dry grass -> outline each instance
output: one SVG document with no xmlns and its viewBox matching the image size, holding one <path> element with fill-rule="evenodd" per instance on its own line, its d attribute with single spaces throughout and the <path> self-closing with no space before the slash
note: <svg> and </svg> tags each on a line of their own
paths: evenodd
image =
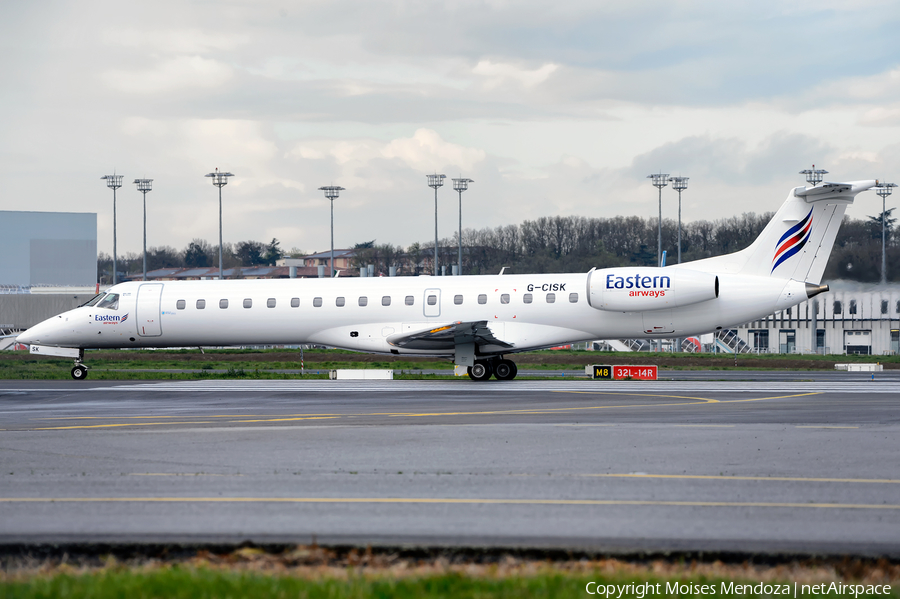
<svg viewBox="0 0 900 599">
<path fill-rule="evenodd" d="M 27 552 L 0 558 L 0 582 L 12 582 L 59 575 L 83 575 L 126 570 L 138 573 L 150 573 L 176 567 L 189 569 L 277 576 L 287 576 L 310 580 L 334 579 L 344 580 L 351 576 L 396 579 L 429 577 L 454 574 L 474 579 L 528 578 L 549 575 L 561 575 L 574 577 L 597 576 L 612 580 L 718 580 L 764 582 L 788 581 L 809 584 L 837 581 L 867 584 L 891 584 L 896 590 L 900 584 L 900 563 L 884 559 L 875 560 L 854 558 L 789 560 L 770 563 L 708 561 L 658 558 L 630 559 L 580 557 L 573 559 L 523 557 L 512 553 L 463 554 L 452 552 L 406 555 L 402 551 L 345 549 L 301 545 L 290 548 L 275 550 L 249 546 L 226 551 L 206 549 L 172 551 L 168 556 L 134 555 L 118 558 L 113 554 L 61 554 L 53 556 L 36 556 Z"/>
</svg>

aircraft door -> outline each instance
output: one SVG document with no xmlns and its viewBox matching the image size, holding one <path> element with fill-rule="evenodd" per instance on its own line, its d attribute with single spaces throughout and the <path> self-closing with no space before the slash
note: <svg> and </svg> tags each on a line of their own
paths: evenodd
<svg viewBox="0 0 900 599">
<path fill-rule="evenodd" d="M 161 336 L 161 320 L 160 316 L 161 308 L 161 295 L 163 283 L 150 283 L 140 285 L 137 296 L 136 309 L 136 321 L 138 334 L 143 337 L 157 336 Z"/>
<path fill-rule="evenodd" d="M 429 317 L 439 317 L 441 314 L 441 289 L 426 289 L 424 293 L 423 303 L 424 309 L 424 316 Z"/>
<path fill-rule="evenodd" d="M 675 327 L 673 321 L 673 310 L 669 309 L 644 311 L 642 315 L 643 321 L 644 333 L 651 334 L 663 334 L 675 332 Z"/>
</svg>

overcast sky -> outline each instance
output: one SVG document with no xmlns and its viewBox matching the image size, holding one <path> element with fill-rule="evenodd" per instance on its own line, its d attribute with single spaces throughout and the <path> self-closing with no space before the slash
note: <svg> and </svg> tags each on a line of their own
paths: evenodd
<svg viewBox="0 0 900 599">
<path fill-rule="evenodd" d="M 236 174 L 223 190 L 225 241 L 280 239 L 283 248 L 322 251 L 329 247 L 329 206 L 319 187 L 332 184 L 347 188 L 335 205 L 335 243 L 338 248 L 373 239 L 403 245 L 433 239 L 434 203 L 424 175 L 435 172 L 475 179 L 464 197 L 464 227 L 492 227 L 547 215 L 656 215 L 657 193 L 645 176 L 658 171 L 691 177 L 682 212 L 686 221 L 777 209 L 793 186 L 805 183 L 797 171 L 815 164 L 830 171 L 828 180 L 900 179 L 900 2 L 764 1 L 564 2 L 327 0 L 304 2 L 246 1 L 191 2 L 164 0 L 140 3 L 86 0 L 78 2 L 0 2 L 0 210 L 97 212 L 99 250 L 112 251 L 112 193 L 99 178 L 114 171 L 126 177 L 118 196 L 118 252 L 141 251 L 141 196 L 130 182 L 139 176 L 155 179 L 148 199 L 148 244 L 183 248 L 195 236 L 217 243 L 217 193 L 205 175 L 216 167 Z M 457 226 L 457 196 L 449 184 L 439 191 L 441 237 L 450 236 Z M 850 214 L 857 217 L 880 212 L 880 198 L 870 192 L 859 197 Z M 676 218 L 677 195 L 670 187 L 663 191 L 663 217 Z"/>
</svg>

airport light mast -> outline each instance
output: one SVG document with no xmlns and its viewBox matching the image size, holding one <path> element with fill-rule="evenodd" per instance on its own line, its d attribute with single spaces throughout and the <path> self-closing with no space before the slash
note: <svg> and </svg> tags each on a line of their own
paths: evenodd
<svg viewBox="0 0 900 599">
<path fill-rule="evenodd" d="M 814 186 L 822 182 L 824 174 L 828 174 L 827 170 L 820 169 L 816 169 L 814 164 L 811 169 L 804 169 L 798 173 L 806 175 L 806 180 L 810 185 Z"/>
<path fill-rule="evenodd" d="M 227 178 L 235 175 L 229 172 L 219 172 L 217 167 L 215 171 L 207 174 L 204 176 L 211 178 L 214 186 L 218 187 L 219 205 L 219 279 L 224 280 L 223 259 L 223 246 L 222 223 L 222 187 L 226 185 L 228 181 Z"/>
<path fill-rule="evenodd" d="M 107 187 L 113 190 L 114 197 L 113 204 L 113 285 L 117 284 L 117 240 L 116 223 L 117 219 L 116 214 L 116 190 L 122 186 L 122 182 L 123 176 L 114 174 L 101 177 L 102 180 L 106 180 Z"/>
<path fill-rule="evenodd" d="M 886 211 L 886 199 L 892 192 L 892 188 L 898 185 L 891 183 L 879 183 L 875 188 L 877 194 L 882 198 L 883 204 L 883 209 L 881 214 L 882 226 L 882 254 L 881 277 L 881 283 L 886 285 L 886 222 L 887 218 Z"/>
<path fill-rule="evenodd" d="M 459 192 L 459 238 L 458 275 L 462 275 L 462 198 L 461 200 L 462 192 L 468 190 L 468 184 L 475 181 L 465 178 L 453 178 L 453 189 Z"/>
<path fill-rule="evenodd" d="M 657 262 L 656 266 L 660 266 L 662 257 L 661 238 L 661 224 L 662 220 L 661 205 L 661 194 L 662 188 L 668 184 L 668 179 L 669 175 L 667 174 L 658 173 L 649 175 L 646 177 L 651 179 L 654 186 L 658 188 L 659 192 L 659 210 L 658 233 L 658 245 Z"/>
<path fill-rule="evenodd" d="M 326 198 L 330 200 L 331 204 L 331 251 L 330 264 L 331 262 L 330 275 L 332 279 L 334 276 L 334 237 L 333 232 L 334 216 L 334 212 L 333 208 L 335 199 L 339 198 L 339 192 L 346 189 L 338 186 L 325 186 L 318 189 L 324 191 Z"/>
<path fill-rule="evenodd" d="M 437 192 L 438 188 L 442 186 L 443 182 L 446 177 L 442 174 L 431 174 L 427 176 L 428 186 L 434 188 L 435 192 L 435 237 L 434 260 L 434 276 L 439 276 L 438 265 L 438 215 Z"/>
<path fill-rule="evenodd" d="M 681 264 L 681 246 L 682 234 L 681 211 L 681 192 L 687 189 L 689 177 L 672 177 L 671 180 L 674 188 L 678 193 L 678 223 L 677 246 L 677 263 Z"/>
<path fill-rule="evenodd" d="M 143 281 L 147 280 L 147 242 L 146 193 L 152 190 L 152 179 L 135 179 L 133 183 L 137 185 L 137 190 L 143 194 Z"/>
</svg>

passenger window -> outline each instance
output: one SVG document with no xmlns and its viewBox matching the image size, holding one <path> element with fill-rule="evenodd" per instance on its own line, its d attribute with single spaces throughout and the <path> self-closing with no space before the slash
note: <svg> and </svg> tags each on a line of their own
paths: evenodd
<svg viewBox="0 0 900 599">
<path fill-rule="evenodd" d="M 857 314 L 857 304 L 856 300 L 852 299 L 851 301 L 850 299 L 849 313 L 854 315 Z"/>
<path fill-rule="evenodd" d="M 221 309 L 227 309 L 229 304 L 229 303 L 228 299 L 221 299 L 219 303 L 220 310 Z"/>
<path fill-rule="evenodd" d="M 479 294 L 477 300 L 479 305 L 480 304 L 486 304 L 487 300 L 487 295 L 485 294 Z"/>
<path fill-rule="evenodd" d="M 834 301 L 833 306 L 833 314 L 838 315 L 842 313 L 842 308 L 841 301 Z"/>
<path fill-rule="evenodd" d="M 321 297 L 315 297 L 313 301 L 314 308 L 315 307 L 321 307 L 323 303 L 323 301 Z"/>
<path fill-rule="evenodd" d="M 547 293 L 546 298 L 546 302 L 549 303 L 555 303 L 555 293 Z"/>
<path fill-rule="evenodd" d="M 578 301 L 578 293 L 569 293 L 569 299 L 570 303 L 577 303 Z"/>
<path fill-rule="evenodd" d="M 359 307 L 363 307 L 367 306 L 367 296 L 360 296 L 358 300 Z"/>
<path fill-rule="evenodd" d="M 246 297 L 243 301 L 243 307 L 246 308 L 251 308 L 252 306 L 252 299 Z"/>
<path fill-rule="evenodd" d="M 298 308 L 300 305 L 300 299 L 298 298 L 292 298 L 290 304 L 291 308 Z M 321 305 L 321 298 L 316 298 L 319 299 L 319 305 Z"/>
<path fill-rule="evenodd" d="M 405 305 L 410 306 L 414 305 L 414 296 L 405 296 Z M 900 304 L 897 305 L 900 306 Z"/>
<path fill-rule="evenodd" d="M 206 304 L 205 299 L 198 299 L 196 302 L 196 309 L 201 309 L 199 310 L 205 309 Z"/>
<path fill-rule="evenodd" d="M 437 301 L 437 296 L 435 295 L 429 295 L 427 298 L 427 304 L 430 305 L 436 305 Z"/>
<path fill-rule="evenodd" d="M 274 298 L 268 298 L 267 301 L 267 306 L 268 308 L 272 308 L 276 307 L 276 299 Z"/>
<path fill-rule="evenodd" d="M 457 305 L 462 305 L 463 303 L 463 295 L 455 295 L 454 298 L 454 304 Z"/>
<path fill-rule="evenodd" d="M 531 304 L 533 300 L 533 296 L 531 293 L 527 293 L 523 295 L 523 303 L 527 304 Z"/>
<path fill-rule="evenodd" d="M 343 307 L 345 304 L 345 298 L 343 297 L 337 297 L 336 300 L 336 306 L 339 307 Z"/>
<path fill-rule="evenodd" d="M 181 299 L 183 300 L 177 300 L 176 305 L 176 309 L 179 310 L 184 310 L 186 307 L 186 300 Z"/>
<path fill-rule="evenodd" d="M 385 306 L 390 306 L 391 304 L 391 297 L 389 296 L 383 296 L 382 299 L 382 305 Z"/>
<path fill-rule="evenodd" d="M 117 309 L 119 296 L 118 294 L 111 293 L 104 296 L 102 300 L 97 303 L 96 307 L 100 308 L 109 309 Z"/>
<path fill-rule="evenodd" d="M 509 304 L 510 302 L 510 295 L 508 294 L 501 294 L 500 303 L 503 304 Z"/>
<path fill-rule="evenodd" d="M 882 300 L 881 303 L 881 314 L 887 314 L 888 312 L 888 301 L 886 300 Z"/>
</svg>

